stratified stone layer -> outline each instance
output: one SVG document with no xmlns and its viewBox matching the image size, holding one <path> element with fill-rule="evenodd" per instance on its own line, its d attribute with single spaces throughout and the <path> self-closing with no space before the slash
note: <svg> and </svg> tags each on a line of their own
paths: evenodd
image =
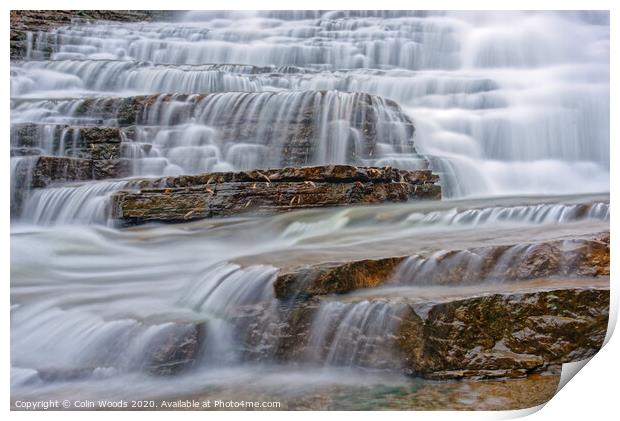
<svg viewBox="0 0 620 421">
<path fill-rule="evenodd" d="M 376 204 L 388 202 L 402 202 L 412 199 L 439 199 L 441 192 L 437 177 L 429 171 L 405 171 L 389 168 L 356 167 L 343 165 L 275 169 L 259 171 L 212 173 L 195 176 L 168 177 L 157 179 L 135 181 L 136 191 L 125 191 L 116 193 L 113 198 L 113 218 L 132 224 L 154 221 L 163 222 L 174 222 L 247 213 L 271 213 L 300 209 L 359 204 Z"/>
</svg>

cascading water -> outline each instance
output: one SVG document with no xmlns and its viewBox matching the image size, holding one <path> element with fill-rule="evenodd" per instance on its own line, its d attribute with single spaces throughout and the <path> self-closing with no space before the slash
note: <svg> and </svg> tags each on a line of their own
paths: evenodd
<svg viewBox="0 0 620 421">
<path fill-rule="evenodd" d="M 73 223 L 106 223 L 110 217 L 108 195 L 127 186 L 127 181 L 113 181 L 101 183 L 61 186 L 38 190 L 31 193 L 22 205 L 23 209 L 21 215 L 24 220 L 46 225 L 54 223 L 66 224 Z"/>
<path fill-rule="evenodd" d="M 211 385 L 225 389 L 256 381 L 267 390 L 276 390 L 279 382 L 306 390 L 337 384 L 409 384 L 399 375 L 385 379 L 376 372 L 396 373 L 400 368 L 393 347 L 403 315 L 419 297 L 440 302 L 443 295 L 483 294 L 534 281 L 539 274 L 508 269 L 526 266 L 541 255 L 539 243 L 550 243 L 559 263 L 545 278 L 571 278 L 565 266 L 577 247 L 572 240 L 609 230 L 609 21 L 607 13 L 523 12 L 272 11 L 268 12 L 189 12 L 174 22 L 79 22 L 29 35 L 25 60 L 11 62 L 11 384 L 14 397 L 62 396 L 76 389 L 81 397 L 172 397 L 201 395 Z M 119 229 L 109 221 L 111 194 L 135 186 L 135 178 L 335 163 L 432 170 L 440 176 L 444 201 L 301 211 L 264 217 L 249 216 Z M 406 255 L 384 287 L 340 295 L 275 299 L 276 278 L 288 269 L 309 264 Z M 44 180 L 35 170 L 39 157 L 90 159 L 102 150 L 93 146 L 91 129 L 104 137 L 127 170 L 119 176 L 88 179 Z M 172 360 L 170 349 L 179 345 L 182 363 Z M 302 333 L 291 331 L 290 319 L 305 327 Z M 359 370 L 371 370 L 372 376 L 354 377 Z M 130 119 L 125 112 L 128 106 L 139 110 Z"/>
<path fill-rule="evenodd" d="M 202 13 L 188 13 L 182 26 L 174 29 L 164 23 L 140 24 L 99 24 L 61 28 L 51 38 L 54 61 L 13 65 L 14 95 L 35 95 L 34 91 L 86 94 L 96 92 L 152 93 L 170 90 L 191 93 L 200 92 L 329 89 L 370 92 L 398 101 L 417 125 L 416 145 L 443 175 L 444 194 L 449 197 L 519 194 L 589 192 L 609 190 L 609 147 L 609 29 L 607 15 L 564 13 L 412 13 L 360 16 L 343 13 L 285 15 L 262 13 L 227 14 L 225 19 Z M 262 148 L 244 149 L 246 155 L 261 155 Z M 239 63 L 246 66 L 215 66 L 219 63 Z M 128 31 L 140 33 L 141 37 L 127 37 Z M 35 44 L 33 51 L 45 48 Z"/>
<path fill-rule="evenodd" d="M 391 353 L 393 337 L 399 325 L 399 316 L 406 308 L 405 304 L 391 303 L 378 300 L 370 301 L 365 300 L 358 303 L 327 302 L 322 304 L 315 317 L 308 345 L 308 358 L 313 361 L 322 363 L 330 367 L 338 366 L 383 369 L 394 369 L 395 357 Z"/>
</svg>

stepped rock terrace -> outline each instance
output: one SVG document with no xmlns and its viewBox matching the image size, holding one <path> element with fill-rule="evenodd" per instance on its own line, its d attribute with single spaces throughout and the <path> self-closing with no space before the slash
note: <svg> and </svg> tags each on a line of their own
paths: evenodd
<svg viewBox="0 0 620 421">
<path fill-rule="evenodd" d="M 76 400 L 150 400 L 175 404 L 191 398 L 281 402 L 280 409 L 522 409 L 547 402 L 557 390 L 563 365 L 592 357 L 601 347 L 608 332 L 610 263 L 609 132 L 609 15 L 602 12 L 295 11 L 11 11 L 11 401 Z"/>
</svg>

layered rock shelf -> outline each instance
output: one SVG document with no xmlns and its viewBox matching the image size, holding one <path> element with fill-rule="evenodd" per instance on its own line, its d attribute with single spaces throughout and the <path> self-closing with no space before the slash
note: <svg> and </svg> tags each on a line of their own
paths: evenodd
<svg viewBox="0 0 620 421">
<path fill-rule="evenodd" d="M 11 156 L 39 155 L 55 151 L 56 156 L 100 160 L 121 158 L 121 144 L 123 135 L 118 127 L 78 126 L 55 124 L 49 124 L 45 125 L 30 123 L 11 125 Z M 21 150 L 21 153 L 14 153 L 15 150 Z M 43 143 L 44 138 L 47 142 Z"/>
<path fill-rule="evenodd" d="M 434 380 L 463 379 L 517 378 L 544 371 L 555 365 L 589 358 L 601 348 L 606 334 L 609 311 L 609 232 L 605 232 L 582 238 L 473 249 L 466 253 L 486 255 L 488 269 L 479 269 L 470 264 L 443 265 L 440 258 L 434 263 L 437 273 L 452 274 L 426 285 L 407 275 L 411 257 L 398 257 L 306 266 L 298 269 L 280 270 L 272 282 L 277 304 L 234 308 L 235 321 L 246 359 L 256 361 L 266 360 L 295 365 L 314 355 L 318 363 L 324 363 L 328 357 L 345 349 L 353 364 L 369 368 L 397 371 Z M 197 322 L 175 324 L 156 338 L 147 357 L 149 372 L 156 375 L 173 375 L 189 369 L 206 346 L 208 325 Z M 570 249 L 572 253 L 566 264 L 557 264 L 556 258 Z M 513 255 L 515 264 L 509 268 L 502 266 L 501 261 L 508 254 Z M 384 329 L 368 328 L 378 319 L 383 320 Z M 495 274 L 495 278 L 482 279 L 480 270 Z M 375 311 L 358 313 L 357 325 L 355 321 L 356 308 L 371 310 Z M 334 305 L 345 312 L 324 312 Z M 524 256 L 514 256 L 516 246 Z M 317 331 L 325 338 L 317 342 Z M 325 320 L 321 314 L 334 316 Z M 344 334 L 346 339 L 333 339 Z"/>
<path fill-rule="evenodd" d="M 497 285 L 460 290 L 448 295 L 445 290 L 423 293 L 417 297 L 397 292 L 380 291 L 370 296 L 316 296 L 306 300 L 281 301 L 276 314 L 271 307 L 260 309 L 235 308 L 235 325 L 246 327 L 239 329 L 246 359 L 250 361 L 273 361 L 294 366 L 299 363 L 308 362 L 308 355 L 325 355 L 337 352 L 340 345 L 356 351 L 350 357 L 355 364 L 368 368 L 402 372 L 408 375 L 434 380 L 467 379 L 517 378 L 544 371 L 559 364 L 578 361 L 591 357 L 602 347 L 607 330 L 610 299 L 608 277 L 571 279 L 549 278 L 515 282 L 509 285 Z M 146 357 L 146 368 L 152 375 L 165 376 L 179 374 L 191 369 L 207 345 L 206 324 L 198 322 L 175 324 L 155 338 Z M 396 327 L 389 331 L 366 331 L 364 326 L 349 326 L 351 335 L 344 344 L 333 344 L 329 339 L 342 334 L 341 320 L 335 319 L 326 327 L 327 341 L 322 342 L 318 351 L 312 340 L 322 307 L 334 302 L 352 308 L 357 305 L 377 305 L 388 318 L 387 324 Z M 260 327 L 267 328 L 274 341 L 265 347 L 264 332 Z M 358 348 L 355 342 L 360 340 L 369 345 Z"/>
<path fill-rule="evenodd" d="M 112 217 L 128 224 L 137 224 L 147 222 L 177 222 L 212 217 L 228 216 L 243 213 L 261 214 L 301 209 L 362 204 L 377 204 L 387 202 L 402 202 L 412 199 L 439 199 L 441 192 L 437 177 L 429 171 L 406 171 L 389 168 L 356 167 L 343 165 L 274 169 L 231 173 L 211 173 L 194 176 L 168 177 L 158 179 L 133 181 L 138 191 L 124 191 L 113 194 Z"/>
<path fill-rule="evenodd" d="M 274 295 L 280 299 L 289 299 L 293 297 L 308 297 L 330 294 L 341 294 L 365 288 L 371 288 L 383 285 L 400 285 L 413 282 L 417 285 L 451 286 L 474 285 L 484 281 L 509 280 L 525 280 L 552 276 L 575 277 L 610 276 L 610 233 L 601 233 L 590 238 L 548 241 L 527 244 L 486 247 L 464 250 L 448 250 L 440 254 L 424 256 L 401 256 L 378 259 L 367 259 L 342 263 L 325 263 L 298 267 L 281 272 L 274 283 Z M 502 261 L 502 257 L 512 257 L 511 261 Z M 424 272 L 424 265 L 433 270 Z"/>
<path fill-rule="evenodd" d="M 108 179 L 123 177 L 129 175 L 130 161 L 126 159 L 91 159 L 48 156 L 28 156 L 19 164 L 15 174 L 15 182 L 18 187 L 29 188 L 41 188 L 46 187 L 53 183 Z"/>
<path fill-rule="evenodd" d="M 556 392 L 563 364 L 591 358 L 604 345 L 610 312 L 610 251 L 606 104 L 604 100 L 608 15 L 543 13 L 534 22 L 579 30 L 589 67 L 604 79 L 575 83 L 577 72 L 557 72 L 555 57 L 544 58 L 546 49 L 560 48 L 566 69 L 584 65 L 584 54 L 572 54 L 555 37 L 538 30 L 532 39 L 545 48 L 514 58 L 503 53 L 516 49 L 514 39 L 501 39 L 490 52 L 479 30 L 495 36 L 506 16 L 461 16 L 412 11 L 73 11 L 17 10 L 10 13 L 11 99 L 11 402 L 15 410 L 27 402 L 100 402 L 121 402 L 157 402 L 157 409 L 185 408 L 192 401 L 270 402 L 284 405 L 267 409 L 398 409 L 520 409 L 544 403 Z M 563 88 L 529 96 L 532 60 L 540 74 Z M 531 29 L 531 15 L 509 17 L 522 31 Z M 507 68 L 520 86 L 504 90 Z"/>
<path fill-rule="evenodd" d="M 282 304 L 279 316 L 280 330 L 274 352 L 283 362 L 302 361 L 305 355 L 332 355 L 339 350 L 335 336 L 351 330 L 348 344 L 363 340 L 366 345 L 357 349 L 350 358 L 360 365 L 401 371 L 430 379 L 520 377 L 545 369 L 551 365 L 580 360 L 594 355 L 601 347 L 607 330 L 609 306 L 609 232 L 603 232 L 589 237 L 447 252 L 426 257 L 433 268 L 429 278 L 419 279 L 424 267 L 416 263 L 420 256 L 404 256 L 337 263 L 324 263 L 280 271 L 273 282 L 274 294 Z M 308 351 L 316 342 L 311 333 L 321 321 L 320 312 L 333 303 L 342 309 L 323 329 L 323 349 Z M 356 308 L 367 312 L 375 306 L 378 313 L 364 313 L 370 320 L 381 317 L 391 319 L 383 324 L 394 328 L 374 330 L 364 325 L 343 325 L 352 322 L 346 315 L 356 314 Z M 451 262 L 446 258 L 460 253 L 469 258 Z M 261 358 L 261 348 L 256 346 L 255 358 Z M 508 255 L 512 258 L 511 265 L 502 264 Z M 482 256 L 482 264 L 471 263 Z"/>
<path fill-rule="evenodd" d="M 359 365 L 380 369 L 398 370 L 411 375 L 430 379 L 522 377 L 537 371 L 544 371 L 549 365 L 578 361 L 593 356 L 602 346 L 607 328 L 609 309 L 609 294 L 608 279 L 597 280 L 583 278 L 578 282 L 539 280 L 535 283 L 518 283 L 495 293 L 484 293 L 484 287 L 477 292 L 461 292 L 462 296 L 417 298 L 393 294 L 371 298 L 343 299 L 342 305 L 352 306 L 368 304 L 394 310 L 388 322 L 397 326 L 394 332 L 365 332 L 363 339 L 370 347 L 350 357 Z M 336 298 L 327 297 L 315 299 L 299 303 L 282 316 L 285 320 L 275 352 L 279 359 L 286 362 L 298 361 L 308 354 L 313 322 L 322 306 Z M 325 348 L 312 351 L 328 355 L 334 345 L 328 342 Z M 340 322 L 334 319 L 331 334 L 335 336 Z M 362 327 L 350 326 L 352 339 Z"/>
<path fill-rule="evenodd" d="M 45 127 L 37 124 L 23 124 L 13 126 L 11 132 L 12 148 L 11 157 L 20 157 L 21 161 L 16 164 L 13 179 L 14 186 L 19 189 L 43 188 L 55 183 L 95 180 L 126 177 L 130 175 L 131 161 L 121 155 L 121 134 L 119 128 L 109 127 L 76 127 L 64 125 L 53 125 Z M 43 130 L 49 135 L 49 144 L 40 144 Z M 48 152 L 56 152 L 56 155 L 49 155 Z"/>
<path fill-rule="evenodd" d="M 518 378 L 545 371 L 550 367 L 591 357 L 601 348 L 606 334 L 609 312 L 609 234 L 605 232 L 588 238 L 532 243 L 529 263 L 514 265 L 524 270 L 503 272 L 499 279 L 481 280 L 473 269 L 460 268 L 463 282 L 448 278 L 442 286 L 417 284 L 415 279 L 403 278 L 408 262 L 406 257 L 357 261 L 340 264 L 321 264 L 296 270 L 282 270 L 275 276 L 273 286 L 277 303 L 231 309 L 246 358 L 251 361 L 268 361 L 294 365 L 307 362 L 326 363 L 331 356 L 345 351 L 350 363 L 368 368 L 402 372 L 412 376 L 435 380 L 460 379 Z M 177 325 L 157 340 L 149 357 L 149 371 L 156 375 L 173 375 L 192 367 L 201 350 L 208 346 L 205 324 L 198 322 Z M 569 246 L 576 251 L 569 266 L 552 266 L 553 257 L 543 258 L 535 251 Z M 284 294 L 290 280 L 303 272 L 302 281 L 314 280 L 294 294 Z M 485 251 L 497 268 L 507 248 L 499 246 Z M 382 322 L 383 329 L 369 328 L 378 320 Z M 338 311 L 329 313 L 330 305 Z M 324 338 L 317 341 L 317 333 Z"/>
<path fill-rule="evenodd" d="M 113 215 L 130 223 L 153 221 L 182 221 L 213 216 L 223 216 L 247 212 L 264 213 L 303 208 L 404 201 L 411 198 L 440 199 L 438 177 L 425 170 L 429 163 L 416 153 L 413 144 L 414 125 L 395 102 L 365 93 L 342 93 L 319 91 L 302 91 L 292 95 L 272 92 L 180 95 L 168 94 L 122 97 L 103 97 L 50 101 L 52 108 L 71 109 L 71 125 L 61 120 L 43 123 L 21 122 L 11 126 L 11 154 L 15 160 L 13 181 L 14 209 L 18 209 L 28 190 L 65 182 L 126 178 L 152 172 L 195 173 L 201 165 L 248 168 L 277 168 L 273 170 L 254 170 L 241 173 L 216 173 L 199 176 L 180 176 L 174 181 L 133 182 L 141 191 L 117 195 Z M 409 166 L 420 170 L 405 171 L 388 168 L 367 168 L 379 153 L 386 150 L 394 156 L 407 156 Z M 324 162 L 331 148 L 340 141 L 345 145 L 338 160 L 356 165 L 345 170 L 357 173 L 346 177 L 332 175 L 344 166 L 303 166 Z M 196 119 L 209 125 L 193 133 L 191 126 Z M 228 103 L 232 109 L 230 113 L 221 113 L 220 108 Z M 181 146 L 169 136 L 184 138 Z M 217 186 L 205 187 L 210 178 Z M 193 160 L 192 153 L 201 154 Z M 303 167 L 295 172 L 291 167 Z M 201 163 L 194 169 L 194 161 Z"/>
<path fill-rule="evenodd" d="M 368 368 L 400 371 L 412 376 L 436 380 L 474 378 L 479 379 L 524 377 L 558 364 L 579 361 L 593 356 L 602 346 L 607 330 L 610 297 L 608 279 L 581 278 L 577 280 L 549 279 L 515 283 L 509 288 L 490 288 L 485 292 L 462 291 L 451 297 L 432 296 L 416 297 L 389 295 L 366 299 L 371 303 L 395 309 L 393 313 L 386 311 L 396 328 L 392 331 L 365 333 L 364 342 L 374 345 L 350 357 L 358 364 Z M 237 324 L 260 325 L 265 318 L 277 323 L 277 338 L 272 346 L 265 347 L 260 332 L 250 328 L 244 340 L 245 358 L 258 361 L 267 360 L 293 365 L 307 360 L 308 355 L 332 353 L 334 344 L 324 343 L 324 349 L 312 349 L 313 325 L 322 306 L 334 301 L 334 297 L 324 296 L 280 307 L 279 315 L 257 314 L 255 308 L 248 316 L 242 308 L 238 309 Z M 172 328 L 155 339 L 147 368 L 153 375 L 174 375 L 191 368 L 202 349 L 206 346 L 205 325 L 186 323 Z M 354 347 L 358 327 L 351 326 L 351 337 L 345 346 Z M 342 300 L 343 305 L 353 306 L 364 303 L 363 298 Z M 342 320 L 333 320 L 329 337 L 335 335 Z"/>
</svg>

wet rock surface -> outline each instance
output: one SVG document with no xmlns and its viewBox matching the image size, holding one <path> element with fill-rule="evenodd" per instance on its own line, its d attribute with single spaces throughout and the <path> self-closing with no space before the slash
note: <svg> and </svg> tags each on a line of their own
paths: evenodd
<svg viewBox="0 0 620 421">
<path fill-rule="evenodd" d="M 21 162 L 15 175 L 15 181 L 18 186 L 26 188 L 40 188 L 45 187 L 55 182 L 63 182 L 92 179 L 92 162 L 89 160 L 75 158 L 44 156 L 32 157 L 25 158 L 25 162 Z"/>
<path fill-rule="evenodd" d="M 54 183 L 121 178 L 130 175 L 131 162 L 121 156 L 121 133 L 118 127 L 84 127 L 64 125 L 42 125 L 29 123 L 11 126 L 11 157 L 23 157 L 23 161 L 17 163 L 13 181 L 16 187 L 21 189 L 44 188 Z"/>
<path fill-rule="evenodd" d="M 439 179 L 429 171 L 404 171 L 391 168 L 364 168 L 341 165 L 279 169 L 230 173 L 213 173 L 196 176 L 167 177 L 159 179 L 135 181 L 135 186 L 140 190 L 118 192 L 113 196 L 112 217 L 134 225 L 150 221 L 175 222 L 245 213 L 271 213 L 298 209 L 359 204 L 372 204 L 388 202 L 402 202 L 411 199 L 440 199 L 440 187 L 436 183 Z"/>
<path fill-rule="evenodd" d="M 274 282 L 274 294 L 288 310 L 280 313 L 282 323 L 274 353 L 281 361 L 296 362 L 315 356 L 319 362 L 338 354 L 343 347 L 349 362 L 366 368 L 395 370 L 434 380 L 470 378 L 481 379 L 522 377 L 545 370 L 550 365 L 582 360 L 593 356 L 602 346 L 607 330 L 609 310 L 609 234 L 605 232 L 585 238 L 516 245 L 523 255 L 511 254 L 512 265 L 501 264 L 508 246 L 474 249 L 488 260 L 494 259 L 493 276 L 485 280 L 480 276 L 482 265 L 466 265 L 462 261 L 442 268 L 442 253 L 434 254 L 433 270 L 427 283 L 421 282 L 422 278 L 406 278 L 412 274 L 409 258 L 402 256 L 383 259 L 369 259 L 344 263 L 328 263 L 302 267 L 281 272 Z M 318 350 L 315 335 L 317 325 L 323 325 Z M 378 321 L 391 329 L 371 327 Z M 336 308 L 331 317 L 325 309 Z"/>
<path fill-rule="evenodd" d="M 345 334 L 347 341 L 342 340 L 344 321 L 335 319 L 327 329 L 325 348 L 314 349 L 312 343 L 312 325 L 324 300 L 314 298 L 308 301 L 297 303 L 281 317 L 283 321 L 274 355 L 281 361 L 292 363 L 306 361 L 314 355 L 319 363 L 326 356 L 339 352 L 337 347 L 348 347 L 354 354 L 347 354 L 351 362 L 366 368 L 400 371 L 413 376 L 436 380 L 468 378 L 480 379 L 524 377 L 532 373 L 544 371 L 549 365 L 578 361 L 591 357 L 601 348 L 607 330 L 609 307 L 609 287 L 589 287 L 585 281 L 583 287 L 552 287 L 534 291 L 526 290 L 446 300 L 440 302 L 402 297 L 369 299 L 371 304 L 378 303 L 385 308 L 395 308 L 389 323 L 399 327 L 394 331 L 366 331 L 364 325 L 352 325 Z M 341 335 L 337 342 L 333 343 L 335 335 Z"/>
<path fill-rule="evenodd" d="M 92 180 L 114 179 L 129 176 L 131 168 L 131 161 L 123 158 L 103 159 L 77 158 L 71 157 L 41 155 L 33 153 L 33 149 L 29 149 L 23 154 L 13 154 L 14 149 L 12 149 L 12 159 L 18 160 L 12 169 L 11 192 L 12 196 L 11 205 L 11 214 L 17 217 L 23 210 L 24 201 L 34 189 L 41 189 L 55 185 Z M 101 154 L 99 158 L 105 158 L 111 155 Z M 24 151 L 21 147 L 18 151 Z"/>
<path fill-rule="evenodd" d="M 199 356 L 206 334 L 206 325 L 202 323 L 197 323 L 179 324 L 175 323 L 163 332 L 159 333 L 149 346 L 150 351 L 146 358 L 147 363 L 146 369 L 150 374 L 165 376 L 178 374 L 191 368 Z"/>
<path fill-rule="evenodd" d="M 19 208 L 24 189 L 45 187 L 52 183 L 122 178 L 143 173 L 183 173 L 187 164 L 189 173 L 198 172 L 194 161 L 207 163 L 221 160 L 225 153 L 230 159 L 222 168 L 278 168 L 243 172 L 171 177 L 136 182 L 141 192 L 122 195 L 122 203 L 115 215 L 131 223 L 151 221 L 183 221 L 214 216 L 226 216 L 243 212 L 268 213 L 294 209 L 403 201 L 413 198 L 440 199 L 441 191 L 437 177 L 426 170 L 429 163 L 415 152 L 413 141 L 414 125 L 396 103 L 367 93 L 347 93 L 320 91 L 304 91 L 295 94 L 295 102 L 288 95 L 276 92 L 209 94 L 168 94 L 120 97 L 88 97 L 60 103 L 71 109 L 71 124 L 21 122 L 11 126 L 11 153 L 14 158 L 41 156 L 39 161 L 30 158 L 30 164 L 15 161 L 15 209 Z M 214 142 L 220 145 L 203 157 L 194 146 L 175 148 L 176 141 L 164 140 L 171 136 L 191 136 L 181 129 L 194 119 L 208 123 L 208 129 L 190 143 Z M 369 168 L 379 150 L 392 142 L 389 151 L 415 156 L 409 164 L 420 170 L 406 171 L 387 167 Z M 346 144 L 337 160 L 352 163 L 357 166 L 327 165 L 296 169 L 317 162 L 324 162 L 329 151 L 337 142 Z M 231 113 L 215 112 L 223 102 L 234 108 Z M 251 155 L 251 162 L 244 162 L 247 154 Z M 208 187 L 210 177 L 215 187 Z M 249 107 L 255 111 L 242 112 Z"/>
<path fill-rule="evenodd" d="M 301 268 L 280 274 L 274 283 L 274 290 L 276 298 L 283 299 L 294 297 L 306 297 L 310 296 L 349 292 L 361 288 L 369 288 L 378 286 L 386 282 L 399 265 L 404 261 L 407 257 L 394 257 L 383 259 L 368 259 L 342 264 L 327 264 Z"/>
<path fill-rule="evenodd" d="M 434 379 L 469 377 L 517 377 L 552 364 L 577 361 L 591 357 L 601 348 L 607 329 L 609 309 L 609 289 L 563 289 L 525 293 L 501 294 L 466 299 L 432 306 L 423 319 L 413 310 L 405 316 L 397 342 L 403 354 L 406 370 Z"/>
<path fill-rule="evenodd" d="M 471 285 L 483 282 L 535 279 L 553 276 L 572 277 L 609 276 L 609 233 L 605 232 L 586 238 L 550 241 L 527 244 L 486 247 L 467 250 L 454 250 L 435 253 L 429 256 L 402 256 L 379 259 L 367 259 L 345 263 L 331 263 L 303 266 L 280 273 L 274 283 L 275 296 L 280 299 L 350 292 L 362 288 L 370 288 L 386 284 L 391 286 L 406 285 Z M 459 255 L 459 259 L 450 260 L 450 257 Z"/>
<path fill-rule="evenodd" d="M 122 135 L 119 128 L 111 127 L 90 127 L 55 124 L 47 124 L 43 125 L 31 123 L 11 125 L 11 142 L 12 150 L 20 151 L 20 153 L 12 153 L 12 156 L 17 156 L 54 154 L 56 156 L 100 160 L 121 158 L 121 143 Z"/>
<path fill-rule="evenodd" d="M 80 181 L 97 179 L 118 178 L 128 175 L 130 163 L 123 159 L 107 159 L 99 160 L 51 156 L 24 156 L 25 161 L 20 162 L 15 173 L 15 183 L 17 187 L 25 189 L 34 188 L 43 188 L 55 183 Z"/>
</svg>

